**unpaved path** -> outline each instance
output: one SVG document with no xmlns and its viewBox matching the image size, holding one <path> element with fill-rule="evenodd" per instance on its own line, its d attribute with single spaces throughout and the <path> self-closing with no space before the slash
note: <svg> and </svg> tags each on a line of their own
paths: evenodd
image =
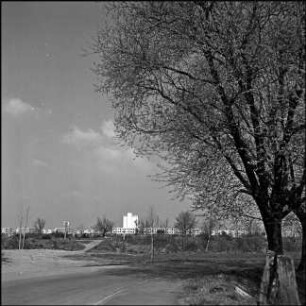
<svg viewBox="0 0 306 306">
<path fill-rule="evenodd" d="M 82 261 L 71 260 L 65 257 L 67 255 L 75 255 L 82 254 L 99 244 L 102 240 L 95 240 L 86 245 L 85 249 L 76 251 L 55 250 L 45 249 L 4 250 L 2 252 L 3 256 L 8 259 L 8 262 L 2 262 L 2 270 L 1 268 L 2 281 L 28 278 L 42 275 L 46 276 L 51 275 L 66 273 L 79 272 L 85 264 L 89 265 L 95 262 L 90 260 Z"/>
<path fill-rule="evenodd" d="M 135 275 L 125 274 L 119 276 L 110 270 L 101 269 L 95 272 L 78 274 L 80 273 L 33 278 L 25 280 L 11 281 L 4 282 L 2 285 L 2 304 L 7 305 L 177 305 L 180 291 L 180 283 L 177 281 L 170 281 L 162 278 L 142 277 L 141 279 Z M 121 269 L 121 267 L 117 267 L 116 270 Z"/>
<path fill-rule="evenodd" d="M 98 266 L 95 261 L 86 259 L 82 260 L 72 260 L 65 257 L 65 255 L 82 254 L 100 242 L 94 241 L 86 246 L 85 250 L 79 251 L 39 250 L 4 250 L 2 255 L 10 261 L 2 263 L 1 303 L 7 305 L 107 305 L 176 305 L 181 288 L 181 281 L 165 279 L 161 277 L 153 277 L 145 274 L 137 275 L 128 272 L 128 266 Z"/>
<path fill-rule="evenodd" d="M 71 252 L 79 253 L 83 253 L 93 248 L 99 244 L 104 240 L 100 239 L 98 240 L 94 240 L 89 243 L 85 244 L 85 249 L 78 251 L 73 251 Z M 82 240 L 76 240 L 81 243 L 82 243 Z"/>
</svg>

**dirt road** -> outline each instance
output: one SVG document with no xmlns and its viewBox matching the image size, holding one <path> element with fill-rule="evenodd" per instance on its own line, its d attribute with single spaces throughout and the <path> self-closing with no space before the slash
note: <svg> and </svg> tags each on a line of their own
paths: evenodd
<svg viewBox="0 0 306 306">
<path fill-rule="evenodd" d="M 139 279 L 137 276 L 131 275 L 120 276 L 114 275 L 108 270 L 106 274 L 104 268 L 99 271 L 86 273 L 75 273 L 67 275 L 40 277 L 15 281 L 9 281 L 2 283 L 2 304 L 7 305 L 112 305 L 177 305 L 179 293 L 179 283 L 159 278 L 147 278 Z"/>
<path fill-rule="evenodd" d="M 2 296 L 1 301 L 3 305 L 108 305 L 166 305 L 177 305 L 182 283 L 177 280 L 173 281 L 159 277 L 155 277 L 140 273 L 134 274 L 129 272 L 128 266 L 98 266 L 89 260 L 83 261 L 70 260 L 63 256 L 73 253 L 68 251 L 42 250 L 13 250 L 11 251 L 3 251 L 9 262 L 2 264 Z"/>
</svg>

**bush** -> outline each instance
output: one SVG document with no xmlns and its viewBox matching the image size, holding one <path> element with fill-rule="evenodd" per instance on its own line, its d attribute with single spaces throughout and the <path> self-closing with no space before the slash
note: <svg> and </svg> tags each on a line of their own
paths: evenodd
<svg viewBox="0 0 306 306">
<path fill-rule="evenodd" d="M 113 242 L 109 240 L 104 240 L 92 249 L 90 250 L 95 251 L 103 251 L 107 252 L 108 251 L 115 252 L 117 248 L 118 246 L 119 248 L 119 244 L 115 242 Z"/>
<path fill-rule="evenodd" d="M 67 240 L 55 238 L 50 237 L 46 239 L 39 239 L 30 237 L 26 238 L 24 242 L 24 249 L 51 249 L 74 250 L 81 250 L 85 248 L 85 246 L 84 245 L 79 243 L 74 240 Z M 16 235 L 1 240 L 1 245 L 2 249 L 18 249 L 19 247 L 19 237 Z"/>
<path fill-rule="evenodd" d="M 50 235 L 54 238 L 64 238 L 65 236 L 65 234 L 61 232 L 55 232 Z"/>
<path fill-rule="evenodd" d="M 154 238 L 154 244 L 156 249 L 159 249 L 167 247 L 165 246 L 169 243 L 169 239 L 166 236 L 162 235 L 155 235 Z"/>
<path fill-rule="evenodd" d="M 197 251 L 199 249 L 199 245 L 195 242 L 197 241 L 189 241 L 191 242 L 187 242 L 187 244 L 185 248 L 186 251 Z"/>
<path fill-rule="evenodd" d="M 49 234 L 43 234 L 41 238 L 42 239 L 50 239 L 53 237 Z"/>
<path fill-rule="evenodd" d="M 266 239 L 261 236 L 245 236 L 237 238 L 233 238 L 229 239 L 228 235 L 220 235 L 218 236 L 213 236 L 210 243 L 209 250 L 213 252 L 243 252 L 241 253 L 248 252 L 262 252 L 266 247 Z"/>
<path fill-rule="evenodd" d="M 18 249 L 19 245 L 19 239 L 17 235 L 13 235 L 15 236 L 6 237 L 2 237 L 1 242 L 1 248 L 4 249 Z"/>
<path fill-rule="evenodd" d="M 175 243 L 170 243 L 166 245 L 164 251 L 167 253 L 177 253 L 179 250 L 179 248 L 177 244 Z"/>
<path fill-rule="evenodd" d="M 231 235 L 227 234 L 224 230 L 223 232 L 222 230 L 221 235 L 218 235 L 224 240 L 229 240 L 230 241 L 234 239 Z"/>
<path fill-rule="evenodd" d="M 124 241 L 131 244 L 150 244 L 151 242 L 151 236 L 149 235 L 144 235 L 138 234 L 136 235 L 126 235 Z M 123 237 L 121 235 L 122 239 L 123 241 Z M 155 236 L 154 237 L 155 239 Z"/>
<path fill-rule="evenodd" d="M 235 250 L 236 249 L 235 240 L 234 241 L 230 240 L 229 239 L 227 235 L 226 236 L 221 235 L 219 236 L 214 237 L 216 236 L 211 237 L 210 246 L 209 245 L 209 250 L 213 252 L 230 252 Z"/>
<path fill-rule="evenodd" d="M 61 239 L 54 239 L 52 240 L 51 240 L 53 244 L 53 248 L 55 249 L 73 251 L 78 250 L 82 250 L 86 247 L 84 245 L 78 242 L 73 239 L 65 239 L 67 240 Z"/>
</svg>

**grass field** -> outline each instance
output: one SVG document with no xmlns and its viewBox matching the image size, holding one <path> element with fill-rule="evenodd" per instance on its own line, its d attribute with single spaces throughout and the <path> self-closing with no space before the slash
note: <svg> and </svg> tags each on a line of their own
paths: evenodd
<svg viewBox="0 0 306 306">
<path fill-rule="evenodd" d="M 261 253 L 251 253 L 239 254 L 235 253 L 191 252 L 180 252 L 169 254 L 157 254 L 154 259 L 154 263 L 151 264 L 149 254 L 134 254 L 105 251 L 97 245 L 96 250 L 91 250 L 81 255 L 71 256 L 67 255 L 70 259 L 81 260 L 85 257 L 89 258 L 95 262 L 93 265 L 101 266 L 106 265 L 129 265 L 129 268 L 124 270 L 112 271 L 113 274 L 128 273 L 135 275 L 139 275 L 140 279 L 145 276 L 158 277 L 184 280 L 185 286 L 181 296 L 180 303 L 184 305 L 256 305 L 258 298 L 258 291 L 265 263 L 265 254 Z M 302 274 L 298 274 L 297 277 L 301 302 L 305 304 L 305 278 Z M 241 296 L 237 291 L 237 287 L 241 289 L 249 295 L 249 297 Z M 299 258 L 299 253 L 289 253 L 295 259 L 295 263 L 298 264 Z"/>
<path fill-rule="evenodd" d="M 67 252 L 63 259 L 78 261 L 81 266 L 91 266 L 128 265 L 128 268 L 111 271 L 112 274 L 117 273 L 120 277 L 120 273 L 138 275 L 140 279 L 144 277 L 162 278 L 170 280 L 178 279 L 184 281 L 184 289 L 181 293 L 180 304 L 185 305 L 257 305 L 258 291 L 265 263 L 265 253 L 261 251 L 257 252 L 242 252 L 238 250 L 234 252 L 205 252 L 201 250 L 193 251 L 186 251 L 180 250 L 173 252 L 164 252 L 165 248 L 163 245 L 156 251 L 153 265 L 150 259 L 150 244 L 137 241 L 123 241 L 116 239 L 104 239 L 93 247 L 80 252 Z M 64 243 L 61 238 L 55 242 L 58 248 L 69 250 L 84 248 L 88 241 L 68 241 Z M 305 274 L 297 273 L 297 280 L 301 302 L 305 305 Z M 299 260 L 300 252 L 285 252 L 294 259 L 297 267 Z M 28 247 L 33 242 L 36 249 L 43 241 L 33 241 L 30 238 Z M 8 262 L 10 258 L 2 257 L 2 262 Z M 48 247 L 51 241 L 42 244 Z M 241 292 L 247 293 L 242 297 Z"/>
</svg>

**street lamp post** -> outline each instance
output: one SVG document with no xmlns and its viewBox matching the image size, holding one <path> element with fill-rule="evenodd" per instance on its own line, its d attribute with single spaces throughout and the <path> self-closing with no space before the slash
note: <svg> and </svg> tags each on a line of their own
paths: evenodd
<svg viewBox="0 0 306 306">
<path fill-rule="evenodd" d="M 62 221 L 64 226 L 64 240 L 66 240 L 67 230 L 68 228 L 69 230 L 70 222 L 68 221 Z"/>
</svg>

